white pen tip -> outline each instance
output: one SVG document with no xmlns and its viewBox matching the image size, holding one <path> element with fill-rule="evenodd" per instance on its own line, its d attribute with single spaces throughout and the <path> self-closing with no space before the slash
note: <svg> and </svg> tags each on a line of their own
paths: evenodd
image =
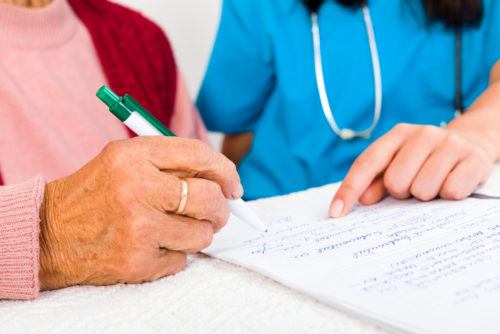
<svg viewBox="0 0 500 334">
<path fill-rule="evenodd" d="M 260 219 L 250 207 L 241 199 L 236 200 L 227 200 L 232 213 L 239 218 L 244 221 L 245 221 L 255 228 L 261 231 L 267 231 L 267 227 Z"/>
</svg>

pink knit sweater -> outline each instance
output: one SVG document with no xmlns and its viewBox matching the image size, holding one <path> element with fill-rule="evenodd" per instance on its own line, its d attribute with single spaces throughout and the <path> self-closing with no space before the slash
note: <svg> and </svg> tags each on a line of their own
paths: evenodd
<svg viewBox="0 0 500 334">
<path fill-rule="evenodd" d="M 3 180 L 8 186 L 0 187 L 0 299 L 32 299 L 38 297 L 39 287 L 38 277 L 39 261 L 39 209 L 43 199 L 46 180 L 50 181 L 73 173 L 98 154 L 108 142 L 129 137 L 126 129 L 95 96 L 95 92 L 106 81 L 88 31 L 75 15 L 65 0 L 55 0 L 50 5 L 41 9 L 31 9 L 0 3 L 0 125 L 0 168 Z M 205 129 L 199 116 L 190 99 L 181 75 L 178 75 L 178 88 L 171 128 L 179 136 L 206 139 Z"/>
</svg>

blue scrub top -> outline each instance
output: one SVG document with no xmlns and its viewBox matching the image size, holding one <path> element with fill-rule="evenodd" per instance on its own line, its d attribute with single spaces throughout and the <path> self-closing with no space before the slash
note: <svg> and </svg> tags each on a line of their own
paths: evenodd
<svg viewBox="0 0 500 334">
<path fill-rule="evenodd" d="M 381 117 L 371 139 L 341 140 L 331 129 L 323 113 L 315 78 L 313 46 L 310 15 L 299 0 L 224 0 L 221 22 L 210 63 L 196 103 L 209 130 L 230 133 L 254 132 L 254 140 L 250 153 L 240 162 L 239 171 L 245 191 L 245 198 L 252 199 L 284 194 L 342 180 L 356 157 L 374 141 L 399 123 L 440 125 L 453 119 L 455 114 L 454 107 L 456 71 L 455 32 L 439 23 L 429 24 L 420 1 L 392 0 L 373 0 L 369 2 L 381 64 L 383 91 L 383 104 Z M 373 121 L 375 101 L 373 71 L 367 34 L 361 10 L 349 9 L 328 0 L 319 11 L 319 25 L 326 88 L 334 116 L 340 128 L 349 128 L 360 131 L 369 127 Z M 462 90 L 465 107 L 469 106 L 487 87 L 491 68 L 500 58 L 500 0 L 484 0 L 485 16 L 480 27 L 466 29 L 462 38 L 462 59 L 463 65 Z"/>
</svg>

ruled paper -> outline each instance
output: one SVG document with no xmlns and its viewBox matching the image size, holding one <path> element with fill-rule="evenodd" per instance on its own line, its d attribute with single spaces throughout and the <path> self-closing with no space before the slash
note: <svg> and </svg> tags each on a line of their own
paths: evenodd
<svg viewBox="0 0 500 334">
<path fill-rule="evenodd" d="M 457 202 L 438 200 L 426 203 L 415 200 L 400 201 L 390 198 L 377 205 L 368 207 L 356 206 L 351 214 L 344 218 L 335 220 L 328 218 L 328 205 L 338 185 L 332 185 L 282 199 L 280 205 L 267 210 L 265 200 L 252 205 L 269 225 L 269 233 L 261 233 L 232 217 L 228 225 L 214 239 L 213 243 L 204 253 L 252 269 L 325 302 L 346 309 L 369 318 L 384 326 L 398 331 L 436 333 L 469 333 L 479 331 L 483 333 L 500 333 L 500 200 L 471 198 Z"/>
</svg>

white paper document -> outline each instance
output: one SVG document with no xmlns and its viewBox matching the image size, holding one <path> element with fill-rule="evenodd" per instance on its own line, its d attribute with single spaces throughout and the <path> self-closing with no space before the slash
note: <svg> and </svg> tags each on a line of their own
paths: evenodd
<svg viewBox="0 0 500 334">
<path fill-rule="evenodd" d="M 332 185 L 285 197 L 280 202 L 281 206 L 266 210 L 266 200 L 251 204 L 270 228 L 267 233 L 257 231 L 233 217 L 227 227 L 215 236 L 212 246 L 205 250 L 206 254 L 252 269 L 329 304 L 343 308 L 372 319 L 384 326 L 399 332 L 436 333 L 500 333 L 500 200 L 471 198 L 458 202 L 439 200 L 426 203 L 415 200 L 399 201 L 389 198 L 377 205 L 368 207 L 356 206 L 351 214 L 344 218 L 335 220 L 328 219 L 328 207 L 337 186 Z"/>
<path fill-rule="evenodd" d="M 475 190 L 474 195 L 478 195 L 478 197 L 495 197 L 500 199 L 500 163 L 497 163 L 490 176 L 488 181 L 483 185 L 479 187 Z"/>
</svg>

